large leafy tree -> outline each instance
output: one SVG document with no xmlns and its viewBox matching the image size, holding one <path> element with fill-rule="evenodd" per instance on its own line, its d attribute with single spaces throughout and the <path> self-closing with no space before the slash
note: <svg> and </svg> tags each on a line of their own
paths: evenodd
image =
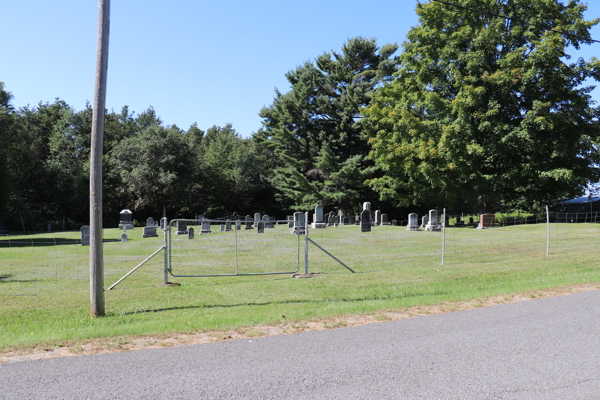
<svg viewBox="0 0 600 400">
<path fill-rule="evenodd" d="M 533 207 L 582 193 L 588 182 L 598 180 L 598 154 L 594 142 L 599 138 L 598 111 L 590 97 L 591 87 L 584 86 L 586 78 L 599 78 L 599 61 L 571 60 L 566 50 L 592 44 L 589 31 L 599 20 L 586 21 L 583 16 L 586 7 L 577 0 L 572 0 L 566 5 L 557 0 L 454 0 L 456 4 L 481 11 L 474 11 L 435 2 L 416 5 L 420 23 L 408 33 L 401 59 L 401 67 L 392 84 L 379 88 L 371 105 L 364 112 L 366 129 L 372 148 L 371 156 L 385 172 L 385 176 L 369 180 L 369 184 L 385 199 L 392 199 L 401 205 L 429 204 L 454 208 L 474 208 Z M 559 34 L 556 30 L 573 34 Z"/>
<path fill-rule="evenodd" d="M 252 144 L 249 140 L 243 139 L 229 123 L 222 127 L 214 126 L 208 129 L 201 139 L 201 145 L 197 151 L 198 165 L 201 171 L 201 178 L 195 181 L 195 190 L 198 210 L 212 217 L 220 217 L 236 212 L 242 215 L 256 211 L 252 208 L 255 196 L 260 192 L 260 166 L 253 153 Z M 197 142 L 201 135 L 197 133 L 189 138 Z M 193 133 L 191 129 L 188 134 Z"/>
<path fill-rule="evenodd" d="M 140 210 L 145 209 L 157 215 L 162 215 L 163 206 L 178 211 L 184 207 L 189 206 L 191 200 L 191 189 L 196 173 L 195 158 L 192 144 L 186 134 L 175 127 L 166 128 L 160 125 L 151 124 L 140 132 L 119 142 L 111 151 L 108 166 L 112 175 L 117 175 L 121 183 L 116 189 L 126 193 L 131 203 L 127 206 Z"/>
<path fill-rule="evenodd" d="M 360 108 L 368 104 L 370 100 L 369 93 L 379 84 L 390 78 L 395 68 L 393 54 L 398 48 L 393 44 L 385 45 L 378 49 L 376 41 L 359 37 L 348 40 L 340 53 L 335 52 L 325 53 L 312 62 L 307 62 L 285 75 L 292 89 L 284 95 L 278 91 L 272 105 L 261 110 L 260 115 L 263 119 L 263 127 L 254 136 L 255 142 L 269 147 L 278 161 L 270 180 L 277 191 L 279 200 L 291 207 L 310 210 L 317 203 L 336 206 L 347 210 L 350 205 L 357 205 L 364 190 L 364 181 L 373 171 L 366 157 L 368 150 L 367 142 L 361 137 L 361 125 L 359 119 Z"/>
</svg>

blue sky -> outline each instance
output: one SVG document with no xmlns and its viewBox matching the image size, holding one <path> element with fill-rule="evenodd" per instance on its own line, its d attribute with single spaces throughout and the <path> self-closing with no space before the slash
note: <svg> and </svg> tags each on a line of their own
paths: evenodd
<svg viewBox="0 0 600 400">
<path fill-rule="evenodd" d="M 119 111 L 124 104 L 138 114 L 152 105 L 165 124 L 174 124 L 186 130 L 194 121 L 204 130 L 214 125 L 222 126 L 229 122 L 244 138 L 260 128 L 261 122 L 258 112 L 273 101 L 275 87 L 284 92 L 289 89 L 284 73 L 327 51 L 338 51 L 347 39 L 356 36 L 377 39 L 379 45 L 395 42 L 401 44 L 410 28 L 418 23 L 415 12 L 416 0 L 376 1 L 333 0 L 237 1 L 200 1 L 112 0 L 107 97 L 107 108 Z M 0 3 L 0 34 L 1 40 L 0 79 L 14 96 L 13 105 L 18 107 L 62 99 L 77 110 L 81 110 L 92 97 L 95 73 L 96 19 L 97 0 L 21 0 Z M 600 55 L 600 44 L 592 44 L 576 54 L 586 59 Z M 586 19 L 600 17 L 600 1 L 590 1 Z M 600 26 L 591 31 L 594 38 L 600 41 Z M 600 100 L 600 90 L 596 90 L 594 97 Z"/>
</svg>

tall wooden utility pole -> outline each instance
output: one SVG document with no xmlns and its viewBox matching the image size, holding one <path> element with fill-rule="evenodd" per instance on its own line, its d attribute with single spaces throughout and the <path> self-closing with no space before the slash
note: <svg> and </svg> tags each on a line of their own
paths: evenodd
<svg viewBox="0 0 600 400">
<path fill-rule="evenodd" d="M 108 58 L 110 15 L 110 0 L 98 0 L 97 38 L 96 59 L 96 71 L 95 86 L 93 98 L 93 113 L 91 147 L 90 176 L 90 249 L 89 256 L 90 278 L 90 315 L 94 318 L 105 315 L 104 291 L 102 214 L 102 172 L 103 150 L 104 122 Z"/>
</svg>

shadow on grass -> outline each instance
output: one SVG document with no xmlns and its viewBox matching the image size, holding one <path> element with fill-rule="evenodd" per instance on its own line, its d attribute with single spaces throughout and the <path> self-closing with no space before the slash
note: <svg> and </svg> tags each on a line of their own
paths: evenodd
<svg viewBox="0 0 600 400">
<path fill-rule="evenodd" d="M 81 245 L 81 240 L 77 239 L 55 238 L 33 238 L 31 239 L 20 239 L 0 240 L 0 249 L 4 248 L 21 247 L 45 247 L 49 246 L 70 245 Z M 118 242 L 120 239 L 103 239 L 103 243 L 114 242 Z"/>
<path fill-rule="evenodd" d="M 11 274 L 3 274 L 5 275 L 0 275 L 0 284 L 3 283 L 28 283 L 38 281 L 34 279 L 24 280 L 18 280 L 10 279 L 15 275 Z"/>
<path fill-rule="evenodd" d="M 391 296 L 365 296 L 361 298 L 343 299 L 326 299 L 318 301 L 312 300 L 289 300 L 266 302 L 249 302 L 237 304 L 211 305 L 202 305 L 186 306 L 139 310 L 126 312 L 110 312 L 106 314 L 107 317 L 116 316 L 126 316 L 145 313 L 154 313 L 170 311 L 197 309 L 228 308 L 251 306 L 262 306 L 290 304 L 300 304 L 311 303 L 315 304 L 340 303 L 349 303 L 367 301 L 387 300 L 413 298 L 417 297 L 445 295 L 451 293 L 447 291 L 434 291 L 432 292 L 417 292 L 407 293 Z"/>
</svg>

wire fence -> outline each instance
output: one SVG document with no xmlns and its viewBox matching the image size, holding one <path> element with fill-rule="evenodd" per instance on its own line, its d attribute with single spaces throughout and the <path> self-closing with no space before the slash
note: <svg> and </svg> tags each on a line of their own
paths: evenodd
<svg viewBox="0 0 600 400">
<path fill-rule="evenodd" d="M 405 267 L 429 269 L 434 268 L 484 268 L 491 263 L 504 263 L 517 266 L 523 263 L 542 262 L 548 256 L 569 257 L 577 253 L 596 254 L 600 249 L 600 213 L 551 213 L 519 213 L 515 215 L 494 214 L 494 222 L 487 225 L 480 215 L 463 214 L 447 216 L 440 231 L 410 230 L 398 219 L 394 225 L 373 225 L 370 232 L 361 232 L 360 225 L 339 225 L 319 229 L 307 228 L 308 237 L 328 252 L 328 254 L 310 242 L 305 243 L 303 235 L 294 234 L 294 223 L 286 220 L 179 220 L 171 221 L 167 230 L 169 250 L 169 270 L 175 277 L 195 276 L 267 274 L 288 274 L 303 272 L 306 254 L 308 272 L 324 274 L 350 274 L 330 254 L 342 261 L 358 273 L 384 273 L 393 269 L 397 272 Z M 89 281 L 88 255 L 89 247 L 82 246 L 79 232 L 15 234 L 0 237 L 0 283 L 23 283 L 23 285 L 2 285 L 1 296 L 34 295 L 67 289 L 87 294 Z M 122 230 L 106 229 L 104 235 L 104 273 L 106 288 L 162 246 L 165 232 L 159 229 L 157 237 L 142 237 L 142 228 L 127 232 L 129 241 L 121 242 Z M 165 267 L 163 257 L 154 257 L 130 279 L 132 285 L 146 285 L 150 282 L 159 283 Z"/>
</svg>

